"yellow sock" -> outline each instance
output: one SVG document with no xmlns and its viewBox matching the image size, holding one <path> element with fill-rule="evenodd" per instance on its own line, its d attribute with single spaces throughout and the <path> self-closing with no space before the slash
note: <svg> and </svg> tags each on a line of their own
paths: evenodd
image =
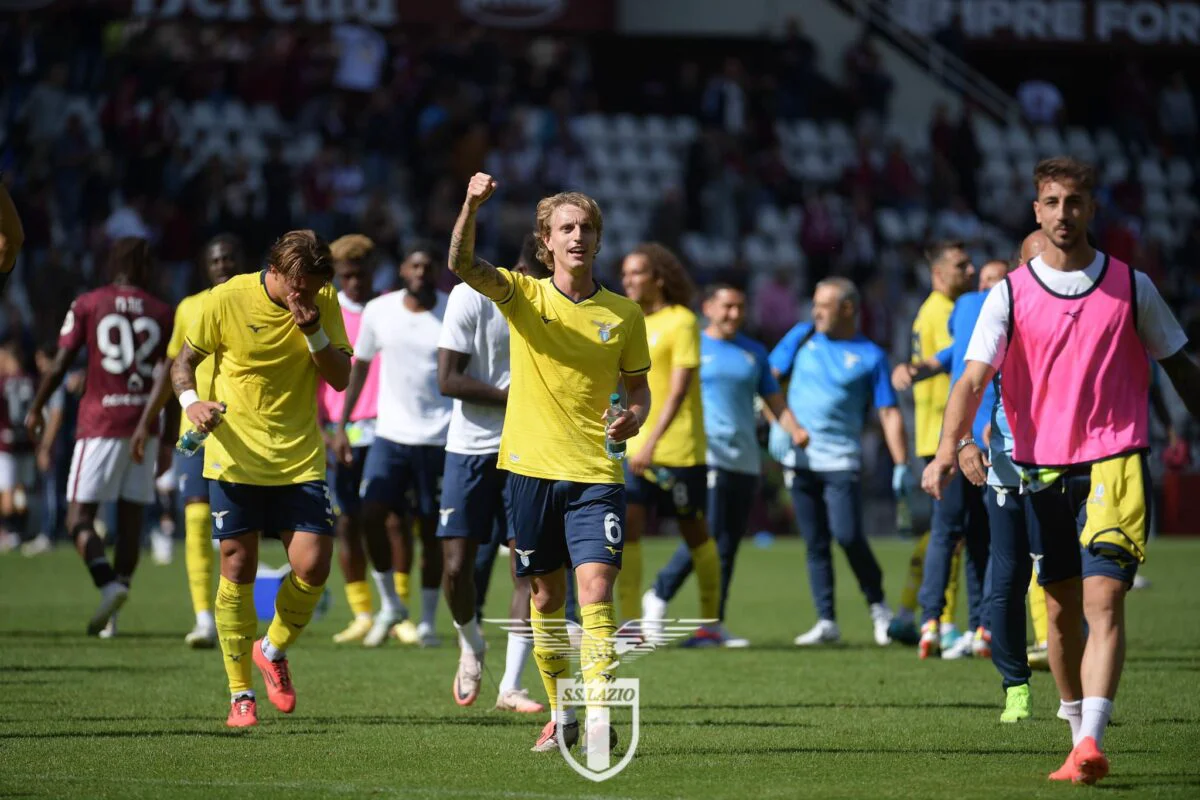
<svg viewBox="0 0 1200 800">
<path fill-rule="evenodd" d="M 717 619 L 719 615 L 720 601 L 720 565 L 718 552 L 714 540 L 710 537 L 697 547 L 689 549 L 691 555 L 699 589 L 700 603 L 700 616 L 704 619 Z"/>
<path fill-rule="evenodd" d="M 616 584 L 617 601 L 620 607 L 620 618 L 627 621 L 641 618 L 641 589 L 643 573 L 643 560 L 641 540 L 631 541 L 627 540 L 623 548 L 621 569 Z"/>
<path fill-rule="evenodd" d="M 923 566 L 931 532 L 927 531 L 917 539 L 909 564 L 905 584 L 899 597 L 899 608 L 910 612 L 915 615 L 918 610 L 918 594 L 923 578 Z"/>
<path fill-rule="evenodd" d="M 1036 643 L 1040 645 L 1048 642 L 1048 614 L 1044 589 L 1038 584 L 1036 574 L 1031 579 L 1028 594 L 1029 604 Z"/>
<path fill-rule="evenodd" d="M 189 588 L 194 612 L 198 614 L 212 611 L 212 577 L 214 556 L 212 545 L 212 524 L 209 503 L 193 503 L 185 506 L 185 562 Z"/>
<path fill-rule="evenodd" d="M 348 605 L 355 616 L 371 615 L 372 611 L 372 600 L 369 585 L 366 580 L 345 583 L 345 589 Z"/>
<path fill-rule="evenodd" d="M 552 712 L 557 710 L 557 681 L 560 676 L 568 677 L 570 643 L 565 625 L 565 607 L 546 614 L 540 613 L 531 602 L 530 618 L 534 641 L 533 653 L 536 664 L 548 697 L 549 706 Z"/>
<path fill-rule="evenodd" d="M 616 654 L 615 649 L 615 634 L 617 629 L 612 602 L 598 602 L 583 606 L 580 610 L 580 614 L 584 635 L 582 640 L 580 657 L 585 685 L 589 691 L 598 684 L 609 684 L 615 679 Z"/>
<path fill-rule="evenodd" d="M 398 571 L 393 573 L 393 581 L 396 592 L 405 606 L 411 608 L 410 595 L 410 574 Z"/>
<path fill-rule="evenodd" d="M 283 653 L 296 640 L 305 626 L 310 622 L 315 608 L 324 590 L 324 585 L 317 586 L 309 585 L 300 579 L 290 571 L 284 579 L 276 596 L 276 614 L 267 631 L 267 636 L 271 644 Z"/>
<path fill-rule="evenodd" d="M 222 576 L 219 580 L 215 606 L 215 621 L 230 689 L 233 695 L 251 691 L 251 649 L 256 636 L 257 620 L 254 603 L 254 584 L 236 584 Z"/>
<path fill-rule="evenodd" d="M 959 581 L 962 570 L 962 564 L 964 545 L 961 540 L 956 547 L 952 556 L 950 567 L 950 572 L 946 589 L 944 610 L 940 620 L 942 624 L 953 624 L 955 619 L 959 589 Z"/>
</svg>

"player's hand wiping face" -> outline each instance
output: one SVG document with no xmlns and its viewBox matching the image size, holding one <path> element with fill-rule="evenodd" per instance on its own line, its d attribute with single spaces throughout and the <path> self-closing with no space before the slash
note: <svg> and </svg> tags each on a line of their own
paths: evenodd
<svg viewBox="0 0 1200 800">
<path fill-rule="evenodd" d="M 314 296 L 294 289 L 287 294 L 285 300 L 294 322 L 306 334 L 314 333 L 320 322 L 320 313 L 315 303 Z"/>
</svg>

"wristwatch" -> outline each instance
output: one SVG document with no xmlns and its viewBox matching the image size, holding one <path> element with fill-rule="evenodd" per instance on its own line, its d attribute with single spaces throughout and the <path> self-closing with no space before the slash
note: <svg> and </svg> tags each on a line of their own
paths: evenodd
<svg viewBox="0 0 1200 800">
<path fill-rule="evenodd" d="M 956 447 L 956 453 L 961 452 L 961 450 L 970 445 L 975 445 L 976 441 L 973 436 L 968 436 L 958 440 Z"/>
</svg>

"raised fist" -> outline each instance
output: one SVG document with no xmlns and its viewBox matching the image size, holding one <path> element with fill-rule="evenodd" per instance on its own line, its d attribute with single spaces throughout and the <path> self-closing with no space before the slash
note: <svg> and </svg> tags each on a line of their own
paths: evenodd
<svg viewBox="0 0 1200 800">
<path fill-rule="evenodd" d="M 466 203 L 472 210 L 476 209 L 492 195 L 497 185 L 495 180 L 489 175 L 485 173 L 477 173 L 470 179 L 467 190 Z"/>
</svg>

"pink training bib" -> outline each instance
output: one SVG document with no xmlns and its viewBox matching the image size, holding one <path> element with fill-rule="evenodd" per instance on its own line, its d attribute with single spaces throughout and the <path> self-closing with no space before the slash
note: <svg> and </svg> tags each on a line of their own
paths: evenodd
<svg viewBox="0 0 1200 800">
<path fill-rule="evenodd" d="M 351 414 L 350 422 L 373 419 L 377 416 L 377 402 L 379 383 L 379 364 L 372 361 L 367 378 L 355 408 Z M 343 411 L 344 393 L 335 391 L 323 381 L 319 381 L 318 390 L 318 403 L 319 417 L 322 422 L 338 422 Z M 342 305 L 341 309 L 348 338 L 352 346 L 356 343 L 361 325 L 362 311 L 353 311 Z"/>
<path fill-rule="evenodd" d="M 1012 461 L 1023 466 L 1058 467 L 1089 463 L 1149 446 L 1148 394 L 1150 385 L 1149 358 L 1137 332 L 1135 271 L 1128 265 L 1106 255 L 1101 275 L 1089 292 L 1073 297 L 1058 296 L 1042 284 L 1028 264 L 1009 275 L 1011 311 L 1008 351 L 1001 369 L 1001 392 L 1013 435 Z"/>
</svg>

